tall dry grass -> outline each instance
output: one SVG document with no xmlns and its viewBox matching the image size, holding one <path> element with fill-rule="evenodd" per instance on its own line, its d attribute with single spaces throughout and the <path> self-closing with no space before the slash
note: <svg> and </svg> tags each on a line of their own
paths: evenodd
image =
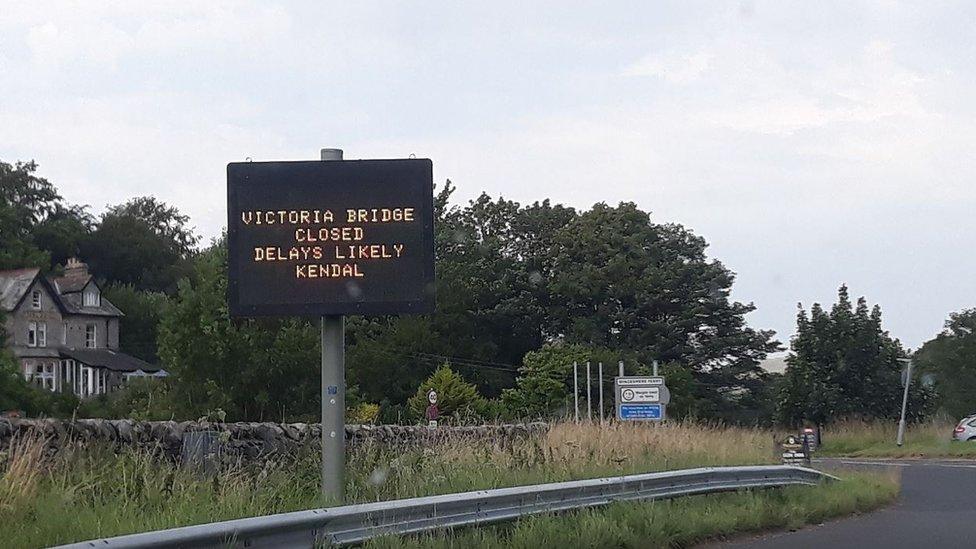
<svg viewBox="0 0 976 549">
<path fill-rule="evenodd" d="M 264 463 L 227 465 L 213 478 L 205 478 L 148 452 L 99 446 L 75 446 L 45 457 L 41 441 L 21 441 L 4 457 L 0 489 L 0 524 L 4 524 L 3 546 L 17 547 L 46 546 L 113 535 L 331 505 L 319 496 L 320 453 L 316 449 Z M 593 424 L 555 423 L 546 433 L 515 440 L 488 440 L 457 436 L 431 446 L 367 443 L 350 448 L 347 457 L 347 502 L 363 502 L 702 466 L 768 463 L 777 462 L 774 434 L 766 430 L 695 423 L 668 423 L 662 424 Z"/>
<path fill-rule="evenodd" d="M 0 512 L 9 510 L 32 497 L 37 492 L 46 464 L 44 458 L 47 441 L 40 436 L 31 434 L 26 436 L 19 436 L 13 439 L 6 451 L 0 454 Z"/>
<path fill-rule="evenodd" d="M 823 429 L 823 440 L 822 453 L 832 455 L 842 455 L 858 457 L 967 457 L 976 456 L 976 443 L 951 441 L 951 437 L 955 422 L 945 417 L 926 422 L 907 425 L 903 446 L 897 446 L 896 441 L 898 425 L 896 421 L 844 421 L 829 425 Z"/>
</svg>

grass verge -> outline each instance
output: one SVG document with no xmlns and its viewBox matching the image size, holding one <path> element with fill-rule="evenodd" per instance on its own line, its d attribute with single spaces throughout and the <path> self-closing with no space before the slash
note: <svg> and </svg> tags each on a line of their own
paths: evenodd
<svg viewBox="0 0 976 549">
<path fill-rule="evenodd" d="M 410 537 L 385 537 L 365 545 L 374 549 L 411 548 L 491 548 L 502 547 L 532 549 L 579 547 L 617 547 L 621 548 L 656 547 L 686 547 L 711 539 L 773 529 L 792 529 L 831 518 L 871 510 L 890 502 L 898 495 L 898 481 L 889 475 L 872 473 L 849 473 L 842 482 L 827 483 L 814 487 L 797 487 L 690 497 L 645 503 L 617 503 L 604 508 L 566 514 L 530 517 L 513 524 Z"/>
<path fill-rule="evenodd" d="M 915 458 L 976 458 L 976 442 L 960 442 L 950 440 L 954 424 L 947 421 L 935 421 L 907 426 L 903 447 L 896 446 L 897 422 L 862 422 L 852 421 L 835 424 L 825 429 L 823 435 L 824 443 L 817 455 L 824 456 Z"/>
<path fill-rule="evenodd" d="M 0 515 L 4 547 L 37 547 L 194 524 L 328 506 L 319 496 L 319 454 L 315 449 L 277 460 L 256 464 L 230 464 L 210 479 L 200 477 L 149 452 L 78 446 L 65 448 L 54 454 L 44 451 L 44 440 L 22 439 L 0 454 Z M 461 438 L 430 447 L 376 445 L 366 444 L 350 449 L 347 458 L 347 501 L 365 502 L 520 485 L 714 465 L 776 463 L 777 455 L 771 431 L 690 423 L 661 425 L 554 425 L 547 435 L 514 441 L 476 440 Z M 661 503 L 647 509 L 672 505 Z"/>
</svg>

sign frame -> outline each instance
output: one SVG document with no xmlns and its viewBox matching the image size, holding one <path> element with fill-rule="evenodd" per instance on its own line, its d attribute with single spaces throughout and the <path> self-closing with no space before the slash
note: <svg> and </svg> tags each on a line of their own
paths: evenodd
<svg viewBox="0 0 976 549">
<path fill-rule="evenodd" d="M 228 278 L 227 297 L 231 317 L 318 317 L 336 315 L 426 314 L 433 312 L 435 300 L 434 221 L 432 161 L 428 159 L 370 159 L 366 160 L 248 162 L 228 163 L 227 168 L 227 214 Z M 282 192 L 305 188 L 312 194 L 326 194 L 329 186 L 341 187 L 343 193 L 355 195 L 357 186 L 367 182 L 373 185 L 391 184 L 391 193 L 397 193 L 397 185 L 415 185 L 420 187 L 421 203 L 410 203 L 416 209 L 419 235 L 411 234 L 418 241 L 421 266 L 414 284 L 423 284 L 418 297 L 411 299 L 369 299 L 370 290 L 366 283 L 361 300 L 337 301 L 320 300 L 312 294 L 308 300 L 269 299 L 259 303 L 242 303 L 242 263 L 249 260 L 243 256 L 240 214 L 242 210 L 260 208 L 252 204 L 242 205 L 242 197 L 247 185 L 283 185 Z M 353 223 L 333 223 L 332 227 L 361 226 Z M 309 198 L 308 206 L 328 206 L 320 202 L 313 205 Z"/>
<path fill-rule="evenodd" d="M 621 421 L 663 421 L 667 418 L 666 410 L 670 400 L 670 392 L 667 387 L 663 376 L 618 376 L 614 380 L 616 418 Z M 640 398 L 643 391 L 645 398 Z"/>
</svg>

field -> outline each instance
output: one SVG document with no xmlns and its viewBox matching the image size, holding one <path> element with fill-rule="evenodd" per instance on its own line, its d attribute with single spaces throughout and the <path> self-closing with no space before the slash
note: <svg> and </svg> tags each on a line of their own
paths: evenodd
<svg viewBox="0 0 976 549">
<path fill-rule="evenodd" d="M 844 422 L 825 428 L 823 434 L 824 441 L 821 451 L 821 455 L 864 457 L 918 458 L 928 457 L 976 458 L 976 442 L 955 442 L 950 439 L 955 423 L 948 420 L 936 420 L 906 427 L 903 447 L 896 446 L 897 422 Z"/>
<path fill-rule="evenodd" d="M 201 477 L 145 452 L 74 447 L 49 456 L 40 440 L 21 440 L 0 458 L 0 524 L 4 524 L 4 546 L 35 547 L 169 527 L 310 508 L 327 504 L 318 497 L 318 453 L 312 451 L 270 463 L 227 467 L 212 478 Z M 359 502 L 709 465 L 776 463 L 776 452 L 771 431 L 686 423 L 656 426 L 556 424 L 545 436 L 508 443 L 459 439 L 429 448 L 365 445 L 351 450 L 348 457 L 348 500 Z M 711 536 L 772 526 L 795 525 L 882 504 L 897 494 L 897 483 L 890 478 L 857 475 L 842 485 L 688 498 L 682 501 L 623 505 L 579 514 L 575 517 L 537 517 L 514 525 L 426 538 L 384 540 L 376 544 L 529 544 L 548 547 L 567 536 L 602 536 L 594 542 L 616 539 L 624 546 L 644 535 L 681 544 Z M 600 524 L 599 533 L 582 527 Z"/>
</svg>

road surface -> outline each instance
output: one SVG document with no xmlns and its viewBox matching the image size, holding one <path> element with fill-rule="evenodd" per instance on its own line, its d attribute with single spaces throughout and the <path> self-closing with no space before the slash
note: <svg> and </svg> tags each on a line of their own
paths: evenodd
<svg viewBox="0 0 976 549">
<path fill-rule="evenodd" d="M 810 526 L 794 532 L 773 533 L 751 538 L 713 544 L 707 547 L 763 549 L 786 548 L 918 548 L 931 549 L 954 548 L 976 548 L 976 462 L 960 460 L 855 460 L 831 459 L 818 464 L 829 470 L 835 466 L 878 467 L 900 467 L 902 476 L 901 495 L 895 504 L 872 513 L 829 522 L 818 526 Z"/>
</svg>

